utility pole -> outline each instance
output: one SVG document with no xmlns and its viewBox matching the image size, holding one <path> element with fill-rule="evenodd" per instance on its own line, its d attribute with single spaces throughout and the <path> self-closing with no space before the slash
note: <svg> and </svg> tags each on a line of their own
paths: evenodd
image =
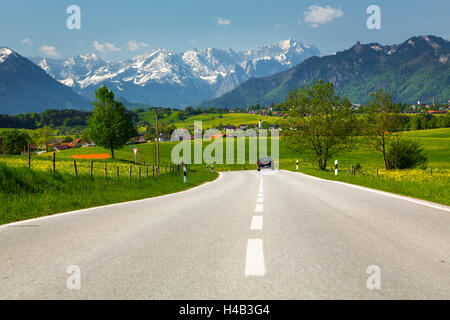
<svg viewBox="0 0 450 320">
<path fill-rule="evenodd" d="M 160 160 L 159 143 L 159 139 L 158 122 L 158 110 L 162 110 L 162 108 L 155 107 L 150 109 L 156 110 L 155 111 L 155 115 L 156 133 L 156 153 L 157 169 L 158 175 L 160 171 Z"/>
</svg>

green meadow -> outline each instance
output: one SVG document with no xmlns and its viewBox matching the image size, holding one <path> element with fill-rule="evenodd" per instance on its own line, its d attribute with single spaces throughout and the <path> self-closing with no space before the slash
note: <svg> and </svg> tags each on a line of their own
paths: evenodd
<svg viewBox="0 0 450 320">
<path fill-rule="evenodd" d="M 178 115 L 179 111 L 172 111 L 170 115 L 164 114 L 162 118 L 159 114 L 158 122 L 168 125 L 173 124 L 178 128 L 188 128 L 193 126 L 195 121 L 202 121 L 202 125 L 204 129 L 215 127 L 220 124 L 225 125 L 233 125 L 238 126 L 241 124 L 258 124 L 260 117 L 259 115 L 244 113 L 228 113 L 220 114 L 210 113 L 191 116 L 184 120 L 179 120 Z M 152 110 L 139 113 L 139 118 L 148 122 L 153 126 L 155 125 L 155 111 Z M 268 116 L 261 116 L 261 120 L 273 124 L 277 123 L 277 121 L 281 118 Z"/>
</svg>

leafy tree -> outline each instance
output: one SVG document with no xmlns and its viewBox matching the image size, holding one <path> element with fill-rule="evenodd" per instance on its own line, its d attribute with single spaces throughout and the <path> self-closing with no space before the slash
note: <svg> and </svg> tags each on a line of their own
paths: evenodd
<svg viewBox="0 0 450 320">
<path fill-rule="evenodd" d="M 20 154 L 26 151 L 27 146 L 31 141 L 30 137 L 26 131 L 23 131 L 15 129 L 13 130 L 5 130 L 0 133 L 0 148 L 4 153 L 11 154 Z"/>
<path fill-rule="evenodd" d="M 185 112 L 189 115 L 193 115 L 195 112 L 194 113 L 194 108 L 191 106 L 189 106 L 185 108 Z"/>
<path fill-rule="evenodd" d="M 316 80 L 313 84 L 290 92 L 287 99 L 284 103 L 287 114 L 284 133 L 289 147 L 294 150 L 300 152 L 307 150 L 312 150 L 315 162 L 321 170 L 326 169 L 328 160 L 340 151 L 352 149 L 354 145 L 354 129 L 355 117 L 349 101 L 341 98 L 335 94 L 333 83 L 325 83 L 321 80 Z"/>
<path fill-rule="evenodd" d="M 105 85 L 95 91 L 96 100 L 92 104 L 95 106 L 91 117 L 89 118 L 87 131 L 89 136 L 96 144 L 110 149 L 112 158 L 114 159 L 114 150 L 121 147 L 131 138 L 137 135 L 137 132 L 131 119 L 131 115 L 126 110 L 123 104 L 114 99 L 114 94 Z"/>
<path fill-rule="evenodd" d="M 85 130 L 81 133 L 80 138 L 83 141 L 89 141 L 89 134 L 87 130 Z"/>
<path fill-rule="evenodd" d="M 189 116 L 188 112 L 186 111 L 179 111 L 177 115 L 178 120 L 182 121 L 187 119 Z"/>
<path fill-rule="evenodd" d="M 53 131 L 49 126 L 45 126 L 36 130 L 36 143 L 40 145 L 45 145 L 46 152 L 48 152 L 48 146 L 52 137 L 53 137 Z"/>
<path fill-rule="evenodd" d="M 397 139 L 391 143 L 388 147 L 386 156 L 389 169 L 405 169 L 414 168 L 418 166 L 425 168 L 427 161 L 427 156 L 423 147 L 421 144 L 415 141 L 407 139 Z"/>
<path fill-rule="evenodd" d="M 371 99 L 365 108 L 367 112 L 362 130 L 366 137 L 366 142 L 369 148 L 382 153 L 384 164 L 386 169 L 389 170 L 389 167 L 386 154 L 387 148 L 390 142 L 397 137 L 397 132 L 401 130 L 402 126 L 402 121 L 397 107 L 393 104 L 391 96 L 381 88 L 378 91 L 370 93 Z"/>
</svg>

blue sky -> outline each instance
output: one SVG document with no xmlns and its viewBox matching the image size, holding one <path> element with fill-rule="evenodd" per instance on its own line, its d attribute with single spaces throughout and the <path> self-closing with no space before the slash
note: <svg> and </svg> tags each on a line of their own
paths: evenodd
<svg viewBox="0 0 450 320">
<path fill-rule="evenodd" d="M 39 55 L 53 57 L 66 57 L 82 53 L 93 52 L 108 60 L 125 59 L 156 48 L 165 48 L 177 51 L 193 48 L 230 48 L 244 50 L 290 38 L 294 38 L 306 44 L 313 44 L 324 54 L 346 49 L 359 40 L 363 43 L 376 42 L 383 44 L 399 43 L 414 35 L 431 34 L 450 39 L 450 0 L 411 1 L 397 0 L 294 1 L 290 0 L 225 0 L 167 0 L 163 1 L 139 0 L 120 1 L 112 0 L 47 0 L 31 1 L 16 0 L 2 3 L 0 14 L 0 46 L 6 45 L 26 56 Z M 366 26 L 367 6 L 377 4 L 381 9 L 381 30 L 369 30 Z M 70 5 L 78 5 L 81 10 L 81 30 L 69 30 L 66 26 L 67 15 L 66 8 Z"/>
</svg>

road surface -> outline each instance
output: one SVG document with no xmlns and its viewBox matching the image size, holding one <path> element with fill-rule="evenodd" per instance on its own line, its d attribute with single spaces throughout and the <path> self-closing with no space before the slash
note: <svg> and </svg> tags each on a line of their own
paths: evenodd
<svg viewBox="0 0 450 320">
<path fill-rule="evenodd" d="M 6 299 L 297 299 L 450 299 L 450 208 L 388 195 L 382 193 L 286 171 L 272 172 L 245 171 L 224 173 L 215 181 L 190 190 L 162 197 L 91 209 L 0 226 L 0 298 Z"/>
</svg>

